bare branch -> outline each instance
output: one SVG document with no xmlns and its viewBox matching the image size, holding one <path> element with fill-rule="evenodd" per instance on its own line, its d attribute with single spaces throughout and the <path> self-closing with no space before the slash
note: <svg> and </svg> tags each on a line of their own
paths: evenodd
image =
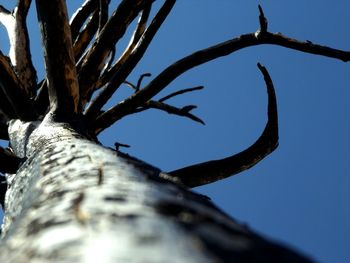
<svg viewBox="0 0 350 263">
<path fill-rule="evenodd" d="M 261 5 L 258 5 L 259 13 L 260 13 L 259 18 L 260 28 L 260 32 L 264 33 L 267 32 L 268 27 L 268 23 L 267 19 L 266 19 L 262 8 Z"/>
<path fill-rule="evenodd" d="M 80 101 L 82 108 L 90 98 L 94 89 L 95 84 L 104 66 L 104 62 L 115 45 L 124 34 L 127 28 L 144 6 L 153 1 L 154 0 L 123 0 L 107 22 L 102 31 L 99 35 L 96 41 L 85 57 L 80 69 L 79 76 L 79 81 L 81 98 Z"/>
<path fill-rule="evenodd" d="M 166 0 L 164 4 L 160 9 L 153 19 L 151 23 L 146 30 L 140 39 L 138 43 L 126 60 L 122 63 L 118 69 L 112 69 L 113 73 L 111 79 L 107 85 L 101 91 L 91 103 L 86 111 L 86 115 L 92 119 L 96 117 L 100 110 L 117 89 L 124 81 L 134 68 L 143 56 L 156 33 L 157 33 L 160 27 L 172 9 L 176 1 L 177 0 Z"/>
<path fill-rule="evenodd" d="M 7 149 L 0 147 L 0 172 L 3 173 L 16 173 L 16 172 L 20 165 L 23 160 L 20 158 L 14 155 L 12 152 Z"/>
<path fill-rule="evenodd" d="M 7 124 L 9 120 L 8 116 L 0 109 L 0 139 L 5 140 L 9 140 L 8 128 L 8 124 Z M 0 100 L 0 105 L 4 105 L 1 102 Z"/>
<path fill-rule="evenodd" d="M 35 69 L 32 63 L 29 42 L 28 32 L 26 23 L 26 19 L 31 2 L 31 0 L 18 0 L 16 8 L 11 13 L 3 7 L 0 8 L 0 21 L 5 27 L 8 33 L 10 44 L 10 49 L 9 53 L 10 59 L 22 88 L 27 96 L 31 97 L 35 94 L 37 78 Z"/>
<path fill-rule="evenodd" d="M 163 102 L 169 99 L 182 94 L 194 91 L 201 90 L 205 87 L 203 86 L 196 86 L 198 87 L 194 87 L 180 90 L 170 94 L 160 99 L 159 98 L 159 102 Z"/>
<path fill-rule="evenodd" d="M 25 95 L 20 83 L 14 70 L 9 59 L 0 52 L 0 73 L 1 71 L 0 80 L 0 90 L 1 88 L 0 97 L 1 95 L 0 103 L 5 103 L 0 106 L 4 113 L 10 118 L 20 118 L 24 120 L 31 120 L 35 112 L 29 109 L 33 109 L 29 102 L 29 98 Z"/>
<path fill-rule="evenodd" d="M 170 105 L 163 102 L 150 100 L 143 105 L 139 108 L 138 108 L 132 113 L 136 113 L 144 111 L 150 109 L 157 109 L 168 113 L 169 114 L 173 114 L 179 116 L 185 117 L 202 124 L 205 125 L 204 121 L 198 117 L 190 113 L 190 111 L 198 107 L 194 105 L 188 105 L 181 108 L 178 108 Z"/>
<path fill-rule="evenodd" d="M 81 29 L 85 23 L 86 21 L 94 11 L 97 11 L 98 7 L 98 0 L 86 0 L 82 5 L 72 16 L 70 20 L 71 33 L 72 37 L 72 42 L 76 42 L 75 41 Z"/>
<path fill-rule="evenodd" d="M 96 85 L 98 86 L 102 86 L 106 84 L 120 68 L 129 58 L 131 53 L 137 44 L 143 33 L 145 32 L 146 26 L 151 9 L 151 4 L 148 4 L 142 12 L 139 21 L 132 37 L 127 47 L 123 53 L 120 57 L 115 63 L 106 73 L 102 75 L 100 79 Z"/>
<path fill-rule="evenodd" d="M 277 106 L 275 93 L 272 81 L 265 67 L 258 64 L 258 66 L 264 77 L 268 94 L 268 121 L 262 134 L 254 144 L 245 150 L 239 153 L 223 159 L 210 161 L 193 165 L 177 170 L 173 171 L 168 174 L 177 178 L 188 187 L 194 187 L 206 184 L 229 177 L 248 169 L 256 164 L 276 149 L 278 145 L 278 127 Z"/>
<path fill-rule="evenodd" d="M 45 0 L 36 0 L 38 17 L 41 29 L 42 39 L 44 49 L 45 61 L 47 73 L 49 97 L 50 101 L 50 109 L 60 116 L 60 117 L 67 118 L 73 113 L 78 113 L 79 97 L 79 90 L 76 72 L 74 56 L 72 47 L 70 27 L 68 21 L 66 5 L 64 0 L 53 0 L 49 1 Z"/>
<path fill-rule="evenodd" d="M 96 10 L 81 32 L 77 36 L 73 46 L 73 50 L 76 62 L 77 60 L 78 62 L 80 58 L 81 59 L 84 52 L 93 38 L 96 33 L 98 29 L 99 16 L 99 12 L 97 11 Z"/>
<path fill-rule="evenodd" d="M 44 115 L 49 109 L 49 104 L 48 85 L 46 77 L 39 85 L 40 87 L 38 91 L 37 95 L 34 100 L 34 105 L 37 112 L 39 116 L 42 115 Z"/>
<path fill-rule="evenodd" d="M 101 32 L 104 26 L 108 20 L 108 9 L 110 1 L 111 0 L 99 0 L 99 18 L 98 35 Z"/>
<path fill-rule="evenodd" d="M 272 44 L 304 52 L 338 59 L 346 62 L 350 60 L 350 52 L 340 50 L 314 44 L 309 41 L 302 42 L 297 40 L 286 37 L 279 33 L 275 34 L 267 32 L 256 37 L 255 33 L 245 34 L 214 46 L 196 52 L 176 62 L 168 67 L 149 83 L 146 87 L 125 100 L 121 102 L 107 112 L 101 115 L 96 121 L 96 132 L 98 133 L 111 125 L 118 120 L 129 114 L 129 112 L 141 105 L 157 94 L 179 76 L 185 72 L 197 66 L 220 57 L 225 56 L 247 47 L 265 44 Z"/>
</svg>

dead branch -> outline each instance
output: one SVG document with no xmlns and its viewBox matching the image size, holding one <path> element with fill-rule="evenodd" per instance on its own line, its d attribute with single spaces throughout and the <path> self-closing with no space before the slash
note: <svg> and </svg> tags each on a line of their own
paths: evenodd
<svg viewBox="0 0 350 263">
<path fill-rule="evenodd" d="M 104 63 L 112 49 L 124 34 L 127 28 L 137 15 L 148 3 L 152 2 L 152 0 L 123 0 L 107 22 L 93 45 L 89 50 L 83 61 L 79 71 L 80 99 L 80 103 L 83 108 L 87 101 L 89 101 L 95 86 L 95 84 L 100 75 L 100 74 L 104 67 Z"/>
<path fill-rule="evenodd" d="M 198 117 L 189 112 L 198 107 L 194 105 L 188 105 L 181 108 L 178 108 L 174 106 L 158 101 L 150 100 L 140 107 L 136 109 L 133 113 L 136 113 L 144 111 L 150 109 L 156 109 L 175 115 L 188 118 L 194 121 L 202 124 L 205 125 L 204 121 Z"/>
<path fill-rule="evenodd" d="M 203 86 L 196 86 L 198 87 L 194 87 L 180 90 L 172 93 L 158 100 L 159 102 L 163 102 L 167 100 L 169 100 L 169 99 L 182 94 L 194 91 L 201 90 L 205 87 Z"/>
<path fill-rule="evenodd" d="M 105 86 L 91 103 L 86 111 L 86 115 L 91 119 L 95 118 L 101 110 L 103 106 L 114 93 L 117 89 L 125 80 L 143 56 L 156 33 L 157 33 L 160 27 L 172 9 L 176 1 L 177 0 L 166 0 L 164 4 L 160 9 L 153 19 L 151 23 L 146 30 L 131 53 L 124 62 L 120 66 L 117 70 L 113 69 L 114 73 L 107 85 Z"/>
<path fill-rule="evenodd" d="M 16 156 L 10 151 L 1 147 L 0 148 L 0 172 L 3 173 L 16 173 L 16 172 L 23 160 L 20 158 Z"/>
<path fill-rule="evenodd" d="M 0 109 L 0 139 L 4 140 L 8 140 L 9 139 L 8 128 L 8 124 L 9 119 L 5 113 Z M 2 105 L 1 100 L 0 101 L 0 105 Z M 1 94 L 0 97 L 1 99 Z"/>
<path fill-rule="evenodd" d="M 140 105 L 151 99 L 174 80 L 185 72 L 195 67 L 220 57 L 228 55 L 242 49 L 253 46 L 265 44 L 272 44 L 304 52 L 338 59 L 346 62 L 350 60 L 350 52 L 335 49 L 311 43 L 310 41 L 303 42 L 298 40 L 286 37 L 279 33 L 276 34 L 267 32 L 262 34 L 251 33 L 242 35 L 214 46 L 196 52 L 179 60 L 165 69 L 156 77 L 143 89 L 118 104 L 111 109 L 100 116 L 95 122 L 97 134 L 128 114 Z"/>
<path fill-rule="evenodd" d="M 79 88 L 76 73 L 74 56 L 72 47 L 70 27 L 69 26 L 66 6 L 64 0 L 54 0 L 50 1 L 42 0 L 36 0 L 38 17 L 41 29 L 42 40 L 44 48 L 45 63 L 46 67 L 48 83 L 48 88 L 50 103 L 50 109 L 63 118 L 67 118 L 73 113 L 78 113 L 79 97 Z"/>
<path fill-rule="evenodd" d="M 80 31 L 83 27 L 88 18 L 90 17 L 92 13 L 98 9 L 98 0 L 86 0 L 79 9 L 77 9 L 75 13 L 72 16 L 70 20 L 71 34 L 72 38 L 72 42 L 75 42 L 77 37 L 78 36 Z"/>
<path fill-rule="evenodd" d="M 277 106 L 275 93 L 272 81 L 265 67 L 258 64 L 258 66 L 264 77 L 267 89 L 268 97 L 268 121 L 262 134 L 256 142 L 252 146 L 241 152 L 223 159 L 210 161 L 193 165 L 173 171 L 168 174 L 177 178 L 184 184 L 189 187 L 194 187 L 206 184 L 229 177 L 248 169 L 256 164 L 276 149 L 278 145 L 278 127 Z"/>
<path fill-rule="evenodd" d="M 13 66 L 17 76 L 18 80 L 23 91 L 28 97 L 32 97 L 35 94 L 37 78 L 35 69 L 32 62 L 31 57 L 28 32 L 26 23 L 26 19 L 31 2 L 31 0 L 18 0 L 16 8 L 11 12 L 1 6 L 0 11 L 0 21 L 5 27 L 8 33 L 10 44 L 10 48 L 9 55 Z"/>
<path fill-rule="evenodd" d="M 0 95 L 1 97 L 0 102 L 3 103 L 0 107 L 5 114 L 10 118 L 20 118 L 24 120 L 29 120 L 33 118 L 34 112 L 28 109 L 34 109 L 30 104 L 29 99 L 24 93 L 24 89 L 22 89 L 16 74 L 12 66 L 9 58 L 5 56 L 0 52 L 0 73 L 1 71 L 0 80 L 0 88 L 1 90 Z"/>
</svg>

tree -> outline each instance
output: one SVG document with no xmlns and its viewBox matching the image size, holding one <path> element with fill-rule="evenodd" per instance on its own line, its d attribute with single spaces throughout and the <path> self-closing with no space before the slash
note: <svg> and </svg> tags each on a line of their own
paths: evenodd
<svg viewBox="0 0 350 263">
<path fill-rule="evenodd" d="M 63 260 L 91 256 L 85 249 L 108 256 L 110 260 L 131 258 L 139 250 L 143 259 L 160 260 L 169 258 L 170 249 L 179 253 L 179 261 L 190 252 L 192 261 L 204 261 L 203 256 L 231 260 L 235 257 L 241 260 L 252 261 L 270 258 L 278 262 L 303 260 L 294 253 L 260 238 L 245 227 L 228 218 L 203 197 L 190 192 L 186 188 L 213 182 L 232 175 L 250 167 L 274 150 L 277 145 L 277 112 L 273 85 L 266 68 L 258 64 L 266 82 L 269 104 L 267 125 L 261 137 L 248 149 L 225 159 L 198 164 L 165 173 L 123 153 L 118 148 L 124 145 L 117 144 L 115 151 L 107 150 L 98 145 L 97 135 L 117 121 L 131 114 L 153 108 L 189 118 L 200 123 L 204 121 L 191 113 L 195 106 L 191 105 L 177 108 L 164 102 L 169 98 L 200 89 L 201 87 L 182 90 L 159 99 L 153 98 L 178 76 L 196 66 L 246 47 L 264 44 L 274 44 L 301 51 L 335 58 L 348 61 L 349 53 L 317 45 L 308 41 L 302 42 L 269 32 L 265 15 L 260 7 L 260 28 L 257 32 L 246 34 L 192 54 L 171 65 L 142 88 L 143 73 L 136 85 L 126 81 L 127 77 L 142 57 L 153 37 L 171 10 L 176 1 L 166 1 L 147 25 L 153 1 L 140 1 L 123 0 L 111 17 L 107 17 L 109 1 L 86 1 L 73 17 L 69 26 L 64 1 L 51 1 L 37 0 L 37 12 L 41 24 L 47 76 L 37 84 L 35 70 L 31 63 L 25 19 L 31 1 L 19 1 L 16 9 L 12 13 L 1 7 L 1 20 L 9 32 L 11 48 L 9 56 L 1 55 L 1 70 L 4 74 L 1 80 L 3 121 L 2 138 L 10 140 L 12 150 L 2 150 L 2 172 L 17 173 L 6 176 L 10 187 L 7 192 L 2 257 L 14 262 L 28 261 L 26 257 Z M 130 44 L 120 58 L 114 59 L 114 48 L 129 26 L 140 12 L 140 19 Z M 136 91 L 133 95 L 105 112 L 102 108 L 110 97 L 124 82 Z M 122 240 L 128 247 L 121 247 L 119 253 L 111 254 L 115 248 L 105 243 Z M 184 240 L 185 246 L 178 244 L 177 240 Z M 153 255 L 150 251 L 160 251 Z"/>
</svg>

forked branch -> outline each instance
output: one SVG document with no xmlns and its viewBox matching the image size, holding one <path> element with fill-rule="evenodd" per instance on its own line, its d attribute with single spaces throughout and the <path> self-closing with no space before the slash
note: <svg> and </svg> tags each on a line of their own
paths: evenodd
<svg viewBox="0 0 350 263">
<path fill-rule="evenodd" d="M 29 98 L 25 95 L 20 83 L 14 70 L 9 59 L 0 52 L 0 73 L 1 71 L 0 80 L 0 103 L 1 101 L 0 109 L 6 114 L 8 118 L 19 118 L 23 120 L 31 120 L 34 114 L 32 106 L 30 105 Z"/>
<path fill-rule="evenodd" d="M 272 33 L 264 31 L 267 26 L 266 17 L 261 17 L 260 22 L 266 21 L 257 32 L 245 34 L 214 46 L 201 50 L 179 60 L 168 67 L 164 70 L 156 77 L 144 88 L 130 97 L 124 100 L 98 117 L 95 123 L 95 133 L 99 133 L 120 119 L 128 115 L 136 108 L 149 100 L 170 84 L 175 79 L 187 71 L 195 67 L 220 57 L 228 55 L 244 48 L 265 44 L 272 44 L 312 54 L 338 59 L 346 62 L 350 60 L 350 52 L 340 50 L 315 44 L 309 41 L 301 41 L 287 37 L 279 33 Z"/>
<path fill-rule="evenodd" d="M 264 77 L 268 95 L 268 121 L 262 134 L 255 143 L 245 150 L 239 153 L 220 160 L 214 160 L 193 165 L 170 172 L 168 174 L 177 178 L 185 185 L 189 187 L 196 187 L 202 185 L 211 183 L 234 175 L 248 169 L 256 164 L 276 149 L 278 145 L 278 122 L 276 97 L 274 87 L 272 81 L 266 68 L 258 64 L 258 66 Z"/>
<path fill-rule="evenodd" d="M 185 117 L 201 124 L 205 125 L 204 121 L 190 112 L 194 109 L 198 107 L 194 105 L 188 105 L 180 108 L 158 101 L 150 100 L 140 107 L 136 109 L 133 113 L 136 113 L 144 111 L 150 109 L 155 109 L 163 111 L 169 114 L 177 115 L 178 116 Z"/>
<path fill-rule="evenodd" d="M 126 52 L 126 58 L 122 57 L 122 63 L 118 63 L 113 66 L 106 74 L 105 78 L 109 81 L 96 97 L 91 103 L 89 107 L 86 111 L 86 115 L 91 119 L 94 119 L 98 114 L 104 105 L 118 88 L 125 80 L 141 59 L 145 53 L 153 38 L 172 9 L 176 1 L 177 0 L 166 0 L 155 16 L 150 24 L 142 35 L 130 54 Z M 144 104 L 147 100 L 143 102 Z"/>
<path fill-rule="evenodd" d="M 70 25 L 69 27 L 66 5 L 64 0 L 36 0 L 38 17 L 41 29 L 42 40 L 44 48 L 45 61 L 47 73 L 50 108 L 59 118 L 68 118 L 78 113 L 79 97 L 79 90 L 76 72 L 74 56 L 72 47 Z"/>
<path fill-rule="evenodd" d="M 76 38 L 83 27 L 84 24 L 94 11 L 98 11 L 98 0 L 86 0 L 79 9 L 77 9 L 75 13 L 72 16 L 70 20 L 71 32 L 72 38 L 72 42 L 75 42 Z"/>
</svg>

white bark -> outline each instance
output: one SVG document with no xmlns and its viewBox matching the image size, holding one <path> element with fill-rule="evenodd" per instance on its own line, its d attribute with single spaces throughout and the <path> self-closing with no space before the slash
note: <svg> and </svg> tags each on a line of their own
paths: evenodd
<svg viewBox="0 0 350 263">
<path fill-rule="evenodd" d="M 27 160 L 15 175 L 8 176 L 10 186 L 6 196 L 6 210 L 0 254 L 0 262 L 117 262 L 234 262 L 260 262 L 265 259 L 269 262 L 308 262 L 292 252 L 271 243 L 255 235 L 247 228 L 238 224 L 218 209 L 204 197 L 189 191 L 176 183 L 164 179 L 159 170 L 136 159 L 103 147 L 84 138 L 66 125 L 53 123 L 47 118 L 41 123 L 24 123 L 18 120 L 10 123 L 10 136 L 13 147 L 17 155 L 26 156 Z"/>
</svg>

